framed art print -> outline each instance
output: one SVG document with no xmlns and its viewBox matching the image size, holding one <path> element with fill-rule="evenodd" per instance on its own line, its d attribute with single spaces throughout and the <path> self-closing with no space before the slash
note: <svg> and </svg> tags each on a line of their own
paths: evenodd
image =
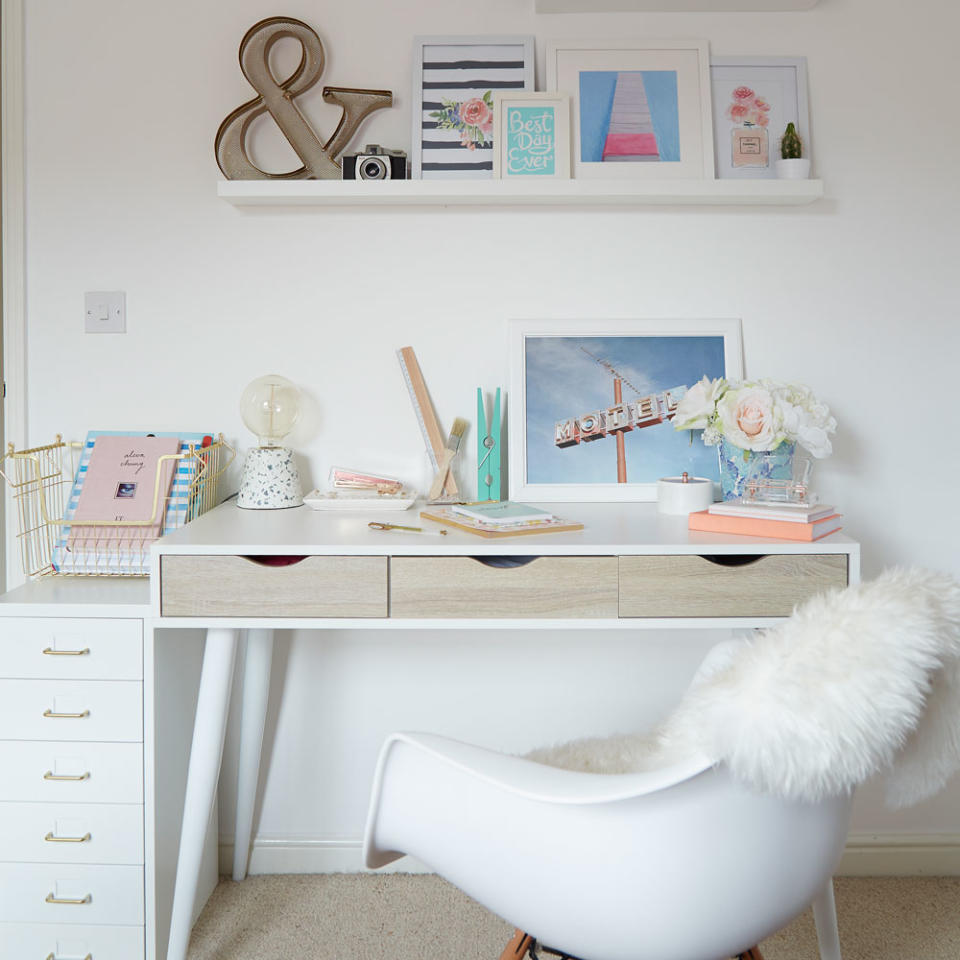
<svg viewBox="0 0 960 960">
<path fill-rule="evenodd" d="M 793 122 L 804 144 L 804 155 L 810 156 L 806 58 L 777 57 L 713 57 L 710 68 L 713 105 L 714 146 L 717 177 L 752 179 L 775 178 L 774 160 L 779 159 L 779 140 L 789 122 Z"/>
<path fill-rule="evenodd" d="M 572 102 L 572 149 L 575 178 L 624 179 L 713 179 L 713 142 L 708 49 L 706 41 L 599 41 L 573 39 L 550 43 L 547 52 L 547 87 L 570 95 Z"/>
<path fill-rule="evenodd" d="M 569 129 L 570 101 L 567 95 L 553 93 L 494 93 L 494 178 L 506 179 L 515 177 L 557 179 L 568 179 L 570 175 L 570 152 Z"/>
<path fill-rule="evenodd" d="M 687 473 L 720 481 L 717 451 L 672 426 L 676 407 L 686 390 L 703 377 L 738 379 L 742 376 L 740 321 L 736 319 L 702 320 L 516 320 L 510 324 L 511 406 L 509 421 L 510 500 L 541 501 L 655 501 L 657 479 Z"/>
<path fill-rule="evenodd" d="M 415 38 L 413 80 L 413 127 L 411 157 L 411 176 L 415 179 L 488 179 L 493 177 L 494 152 L 494 93 L 532 91 L 534 86 L 534 38 L 530 36 L 421 37 Z"/>
</svg>

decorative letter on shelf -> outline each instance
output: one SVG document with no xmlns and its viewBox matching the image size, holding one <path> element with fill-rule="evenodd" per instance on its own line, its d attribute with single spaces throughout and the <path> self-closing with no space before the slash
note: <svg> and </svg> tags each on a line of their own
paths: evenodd
<svg viewBox="0 0 960 960">
<path fill-rule="evenodd" d="M 321 142 L 294 102 L 294 98 L 312 87 L 323 73 L 325 58 L 322 42 L 317 34 L 302 21 L 281 17 L 274 17 L 259 22 L 250 28 L 240 44 L 239 57 L 242 71 L 259 96 L 235 109 L 221 124 L 215 139 L 215 152 L 218 165 L 228 179 L 341 179 L 341 170 L 337 158 L 347 146 L 362 121 L 373 111 L 393 105 L 391 91 L 331 87 L 323 87 L 322 94 L 324 101 L 342 107 L 342 117 L 334 133 L 325 143 Z M 266 112 L 270 115 L 304 164 L 299 169 L 279 174 L 266 173 L 253 164 L 246 151 L 246 139 L 251 123 Z M 282 38 L 293 38 L 301 43 L 302 55 L 299 65 L 287 79 L 278 84 L 269 66 L 269 55 L 274 44 Z"/>
</svg>

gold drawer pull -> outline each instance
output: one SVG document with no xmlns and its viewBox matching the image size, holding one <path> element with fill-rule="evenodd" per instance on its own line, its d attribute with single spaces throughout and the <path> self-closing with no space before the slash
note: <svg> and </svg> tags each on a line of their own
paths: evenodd
<svg viewBox="0 0 960 960">
<path fill-rule="evenodd" d="M 57 959 L 54 953 L 50 953 L 44 960 L 57 960 Z M 93 960 L 93 955 L 89 952 L 82 960 Z"/>
<path fill-rule="evenodd" d="M 71 713 L 55 712 L 49 709 L 48 709 L 43 712 L 43 717 L 48 718 L 61 718 L 80 719 L 89 717 L 90 713 L 89 709 L 83 711 L 78 713 Z"/>
<path fill-rule="evenodd" d="M 46 771 L 43 776 L 43 780 L 54 781 L 84 781 L 90 778 L 90 772 L 86 772 L 81 775 L 57 775 L 50 771 Z"/>
<path fill-rule="evenodd" d="M 88 831 L 83 837 L 61 837 L 55 836 L 51 831 L 43 838 L 47 842 L 83 843 L 91 840 L 91 835 Z"/>
<path fill-rule="evenodd" d="M 45 655 L 64 656 L 79 656 L 88 655 L 90 652 L 89 646 L 81 650 L 57 650 L 47 647 L 41 653 Z"/>
<path fill-rule="evenodd" d="M 91 903 L 92 899 L 92 895 L 88 894 L 81 899 L 63 898 L 57 898 L 52 891 L 45 897 L 45 902 L 49 904 L 82 905 Z"/>
</svg>

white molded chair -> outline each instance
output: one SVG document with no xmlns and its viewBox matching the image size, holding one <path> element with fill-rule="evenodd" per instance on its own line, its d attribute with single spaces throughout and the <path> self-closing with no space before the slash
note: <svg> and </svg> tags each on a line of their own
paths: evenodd
<svg viewBox="0 0 960 960">
<path fill-rule="evenodd" d="M 664 769 L 633 774 L 601 775 L 559 769 L 430 734 L 396 733 L 385 742 L 377 768 L 365 838 L 365 861 L 375 869 L 410 853 L 516 928 L 529 934 L 545 948 L 585 960 L 718 960 L 738 955 L 761 957 L 752 947 L 813 904 L 822 960 L 841 960 L 831 878 L 845 844 L 851 801 L 849 793 L 814 803 L 783 800 L 749 791 L 705 756 Z M 502 955 L 521 957 L 527 952 L 525 942 Z"/>
</svg>

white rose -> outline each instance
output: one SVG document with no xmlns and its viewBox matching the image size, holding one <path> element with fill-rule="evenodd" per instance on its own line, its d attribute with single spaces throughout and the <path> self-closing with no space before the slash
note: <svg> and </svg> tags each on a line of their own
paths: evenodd
<svg viewBox="0 0 960 960">
<path fill-rule="evenodd" d="M 755 451 L 767 451 L 776 448 L 784 438 L 782 429 L 780 412 L 769 390 L 759 386 L 747 386 L 737 390 L 730 390 L 718 401 L 717 410 L 723 436 L 738 447 Z"/>
<path fill-rule="evenodd" d="M 721 378 L 712 381 L 705 375 L 701 380 L 688 390 L 678 404 L 674 420 L 674 429 L 682 430 L 704 429 L 714 415 L 718 398 L 722 395 L 726 388 L 726 381 Z"/>
</svg>

